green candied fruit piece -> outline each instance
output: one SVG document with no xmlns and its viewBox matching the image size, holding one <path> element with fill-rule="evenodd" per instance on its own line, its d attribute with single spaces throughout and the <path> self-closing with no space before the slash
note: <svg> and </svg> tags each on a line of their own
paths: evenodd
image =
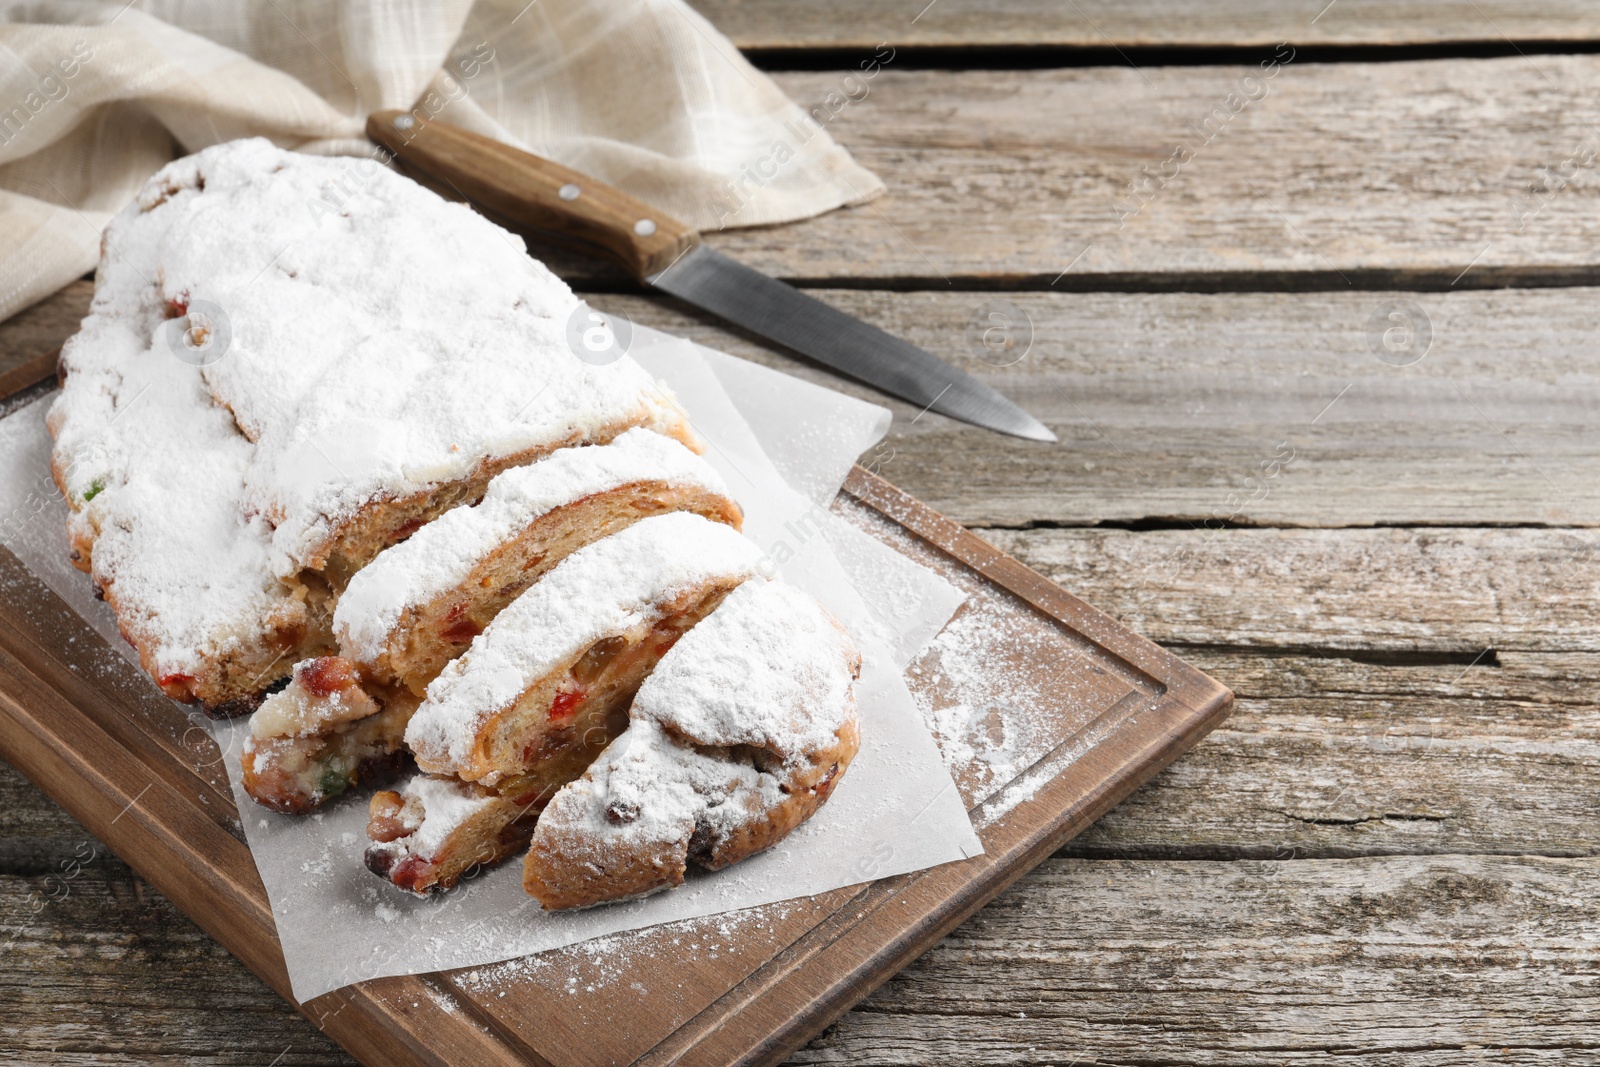
<svg viewBox="0 0 1600 1067">
<path fill-rule="evenodd" d="M 92 482 L 89 488 L 83 495 L 83 501 L 86 503 L 93 500 L 96 496 L 104 490 L 105 486 L 103 478 L 96 478 Z"/>
<path fill-rule="evenodd" d="M 323 771 L 318 782 L 318 791 L 325 797 L 330 799 L 339 796 L 348 789 L 351 784 L 347 773 L 341 770 L 336 766 L 327 766 Z"/>
</svg>

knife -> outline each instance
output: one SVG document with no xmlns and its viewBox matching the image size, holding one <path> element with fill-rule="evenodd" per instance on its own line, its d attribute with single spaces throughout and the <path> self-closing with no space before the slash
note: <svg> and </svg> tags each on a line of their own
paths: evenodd
<svg viewBox="0 0 1600 1067">
<path fill-rule="evenodd" d="M 550 235 L 614 260 L 640 281 L 873 386 L 929 410 L 1004 433 L 1039 441 L 1056 442 L 1054 434 L 1027 412 L 976 379 L 923 350 L 740 263 L 705 245 L 696 231 L 612 187 L 553 162 L 467 130 L 412 112 L 380 111 L 367 118 L 368 137 L 388 149 L 408 171 L 443 195 L 460 198 L 493 218 Z"/>
</svg>

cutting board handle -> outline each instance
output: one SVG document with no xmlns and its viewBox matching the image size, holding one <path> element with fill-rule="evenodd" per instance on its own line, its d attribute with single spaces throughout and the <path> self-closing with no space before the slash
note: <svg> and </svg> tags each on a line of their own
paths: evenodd
<svg viewBox="0 0 1600 1067">
<path fill-rule="evenodd" d="M 551 161 L 450 124 L 414 113 L 390 110 L 371 113 L 366 124 L 369 137 L 392 152 L 402 164 L 446 196 L 456 195 L 488 214 L 520 226 L 565 237 L 603 252 L 641 280 L 664 270 L 700 240 L 695 230 L 610 186 Z"/>
</svg>

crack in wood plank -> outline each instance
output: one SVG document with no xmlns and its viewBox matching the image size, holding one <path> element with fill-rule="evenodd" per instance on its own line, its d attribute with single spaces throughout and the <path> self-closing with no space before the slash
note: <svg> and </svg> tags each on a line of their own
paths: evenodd
<svg viewBox="0 0 1600 1067">
<path fill-rule="evenodd" d="M 1002 5 L 974 0 L 940 0 L 912 19 L 921 2 L 909 5 L 893 0 L 826 0 L 800 5 L 778 0 L 693 0 L 693 5 L 742 49 L 775 50 L 802 55 L 820 50 L 871 50 L 885 39 L 901 47 L 943 47 L 955 55 L 992 47 L 1091 49 L 1104 52 L 1159 46 L 1197 48 L 1269 46 L 1285 40 L 1300 44 L 1387 46 L 1513 40 L 1530 49 L 1538 43 L 1600 40 L 1600 17 L 1586 0 L 1542 0 L 1537 6 L 1510 0 L 1430 0 L 1397 5 L 1380 0 L 1217 0 L 1204 5 L 1202 18 L 1191 0 L 1076 0 L 1068 5 L 1046 0 L 1010 0 Z"/>
</svg>

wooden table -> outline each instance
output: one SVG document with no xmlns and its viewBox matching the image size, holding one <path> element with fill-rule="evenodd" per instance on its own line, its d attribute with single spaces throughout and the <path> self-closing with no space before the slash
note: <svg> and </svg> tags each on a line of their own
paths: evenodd
<svg viewBox="0 0 1600 1067">
<path fill-rule="evenodd" d="M 718 235 L 716 244 L 967 367 L 1030 408 L 1062 437 L 1057 449 L 1012 441 L 897 405 L 892 437 L 871 461 L 884 475 L 1234 687 L 1239 703 L 1225 727 L 807 1047 L 794 1062 L 979 1064 L 1218 1063 L 1544 1064 L 1594 1061 L 1600 1042 L 1600 750 L 1597 532 L 1600 505 L 1600 133 L 1600 11 L 1591 0 L 1334 0 L 1035 0 L 915 3 L 696 0 L 801 103 L 821 101 L 884 40 L 898 52 L 830 129 L 892 189 L 881 201 L 794 226 Z M 0 773 L 0 929 L 21 929 L 0 967 L 0 1052 L 24 1064 L 342 1064 L 352 1062 L 14 772 Z M 630 294 L 617 276 L 553 259 L 599 305 L 823 382 L 841 383 L 673 305 Z M 0 326 L 0 370 L 60 343 L 88 304 L 87 282 Z M 991 300 L 1007 300 L 1032 318 L 1032 348 L 1016 365 L 995 368 L 966 343 L 967 323 Z M 1277 54 L 1274 78 L 1244 78 Z"/>
</svg>

